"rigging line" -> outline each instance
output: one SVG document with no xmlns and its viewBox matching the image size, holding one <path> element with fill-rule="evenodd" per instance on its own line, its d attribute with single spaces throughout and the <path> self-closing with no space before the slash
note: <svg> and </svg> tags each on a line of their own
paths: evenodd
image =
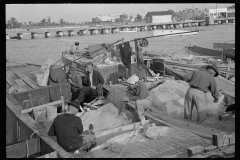
<svg viewBox="0 0 240 160">
<path fill-rule="evenodd" d="M 81 59 L 83 55 L 91 55 L 91 54 L 96 52 L 107 47 L 109 47 L 123 40 L 123 38 L 111 44 L 107 45 L 104 46 L 99 49 L 87 54 L 84 54 L 80 57 L 76 59 L 69 63 L 68 63 L 65 65 L 60 68 L 62 68 L 70 64 L 71 63 L 75 62 L 77 60 Z"/>
<path fill-rule="evenodd" d="M 163 35 L 153 36 L 146 37 L 138 38 L 128 41 L 125 42 L 131 42 L 137 40 L 139 40 L 145 38 L 149 38 L 162 37 L 172 35 L 184 34 L 182 33 L 175 33 L 173 34 L 167 34 Z M 183 32 L 186 33 L 190 33 L 195 32 L 197 31 L 192 31 L 188 32 Z"/>
</svg>

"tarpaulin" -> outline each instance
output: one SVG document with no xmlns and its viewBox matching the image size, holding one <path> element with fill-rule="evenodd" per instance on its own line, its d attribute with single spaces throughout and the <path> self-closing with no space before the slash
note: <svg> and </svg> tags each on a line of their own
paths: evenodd
<svg viewBox="0 0 240 160">
<path fill-rule="evenodd" d="M 129 68 L 131 64 L 131 47 L 129 43 L 130 42 L 124 42 L 123 45 L 124 45 L 123 47 L 121 43 L 119 46 L 120 50 L 120 56 L 122 61 L 125 66 L 129 69 Z"/>
</svg>

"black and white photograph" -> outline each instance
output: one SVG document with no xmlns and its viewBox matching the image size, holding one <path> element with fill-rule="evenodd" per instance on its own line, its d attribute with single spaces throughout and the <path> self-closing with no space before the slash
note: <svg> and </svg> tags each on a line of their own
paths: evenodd
<svg viewBox="0 0 240 160">
<path fill-rule="evenodd" d="M 6 158 L 125 158 L 235 158 L 235 26 L 235 3 L 127 3 L 99 3 L 31 4 L 5 4 L 6 38 Z"/>
</svg>

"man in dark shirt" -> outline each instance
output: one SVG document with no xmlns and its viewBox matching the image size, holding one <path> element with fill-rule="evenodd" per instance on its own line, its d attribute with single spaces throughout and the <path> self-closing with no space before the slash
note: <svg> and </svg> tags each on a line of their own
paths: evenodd
<svg viewBox="0 0 240 160">
<path fill-rule="evenodd" d="M 87 77 L 87 86 L 85 86 L 81 89 L 80 93 L 77 98 L 80 104 L 84 101 L 86 95 L 87 96 L 91 96 L 95 97 L 100 96 L 102 97 L 102 86 L 104 83 L 104 79 L 101 74 L 97 71 L 93 69 L 94 66 L 92 62 L 89 62 L 88 61 L 86 70 L 88 71 L 86 75 Z"/>
<path fill-rule="evenodd" d="M 82 85 L 82 79 L 80 75 L 81 74 L 78 74 L 76 70 L 77 68 L 76 64 L 74 63 L 72 63 L 69 68 L 69 72 L 67 74 L 67 78 L 71 85 L 72 99 L 73 100 L 75 100 L 78 96 L 83 86 Z"/>
<path fill-rule="evenodd" d="M 133 75 L 126 81 L 130 84 L 126 91 L 127 97 L 123 97 L 122 101 L 136 101 L 137 111 L 138 111 L 139 119 L 141 120 L 141 124 L 144 125 L 145 122 L 144 109 L 151 107 L 153 105 L 151 97 L 147 88 L 146 84 L 141 81 L 139 81 L 139 77 L 135 75 Z"/>
<path fill-rule="evenodd" d="M 79 106 L 80 106 L 78 101 L 71 101 L 73 102 L 68 102 L 68 110 L 65 114 L 59 115 L 55 118 L 51 127 L 48 133 L 49 136 L 56 136 L 59 144 L 62 148 L 68 152 L 74 152 L 80 149 L 88 151 L 89 149 L 90 148 L 96 145 L 95 140 L 95 135 L 93 134 L 83 135 L 83 127 L 82 123 L 81 118 L 76 116 L 80 108 Z M 92 124 L 91 126 L 91 132 L 93 129 Z M 84 131 L 84 133 L 90 133 L 85 131 Z"/>
<path fill-rule="evenodd" d="M 218 99 L 218 94 L 216 80 L 213 78 L 219 75 L 217 66 L 213 64 L 214 65 L 208 66 L 207 66 L 206 70 L 200 70 L 194 71 L 184 76 L 184 80 L 189 83 L 190 88 L 187 91 L 185 97 L 184 106 L 185 104 L 184 113 L 184 118 L 192 120 L 192 113 L 193 107 L 195 104 L 197 111 L 197 121 L 199 121 L 205 118 L 203 114 L 201 113 L 205 110 L 204 109 L 208 104 L 208 98 L 206 93 L 210 91 L 211 92 L 214 99 L 214 102 L 217 103 L 219 98 Z"/>
</svg>

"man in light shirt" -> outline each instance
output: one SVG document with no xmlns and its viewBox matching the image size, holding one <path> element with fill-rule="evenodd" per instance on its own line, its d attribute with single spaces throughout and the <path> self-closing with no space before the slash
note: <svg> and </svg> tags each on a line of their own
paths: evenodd
<svg viewBox="0 0 240 160">
<path fill-rule="evenodd" d="M 85 96 L 90 96 L 95 97 L 99 96 L 101 88 L 104 83 L 104 80 L 101 74 L 97 71 L 93 69 L 94 66 L 92 62 L 88 62 L 87 65 L 87 69 L 86 67 L 87 72 L 86 77 L 87 75 L 87 86 L 84 86 L 81 90 L 79 95 L 78 98 L 77 98 L 81 105 L 85 98 Z"/>
</svg>

